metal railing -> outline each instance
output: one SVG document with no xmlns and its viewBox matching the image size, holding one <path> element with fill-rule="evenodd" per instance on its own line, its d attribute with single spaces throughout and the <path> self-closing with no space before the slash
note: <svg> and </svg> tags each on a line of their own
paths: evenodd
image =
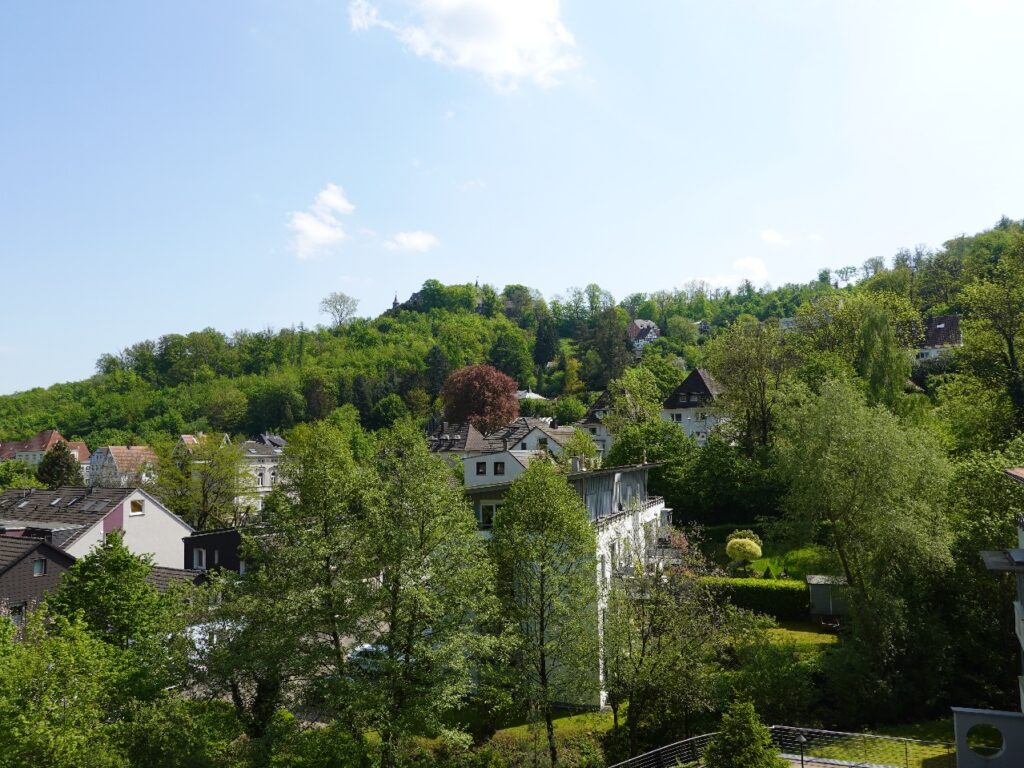
<svg viewBox="0 0 1024 768">
<path fill-rule="evenodd" d="M 956 768 L 955 746 L 951 743 L 910 739 L 861 733 L 842 732 L 771 725 L 770 730 L 773 742 L 780 755 L 790 761 L 792 765 L 804 768 L 822 768 L 842 765 L 847 768 Z M 701 768 L 703 752 L 716 734 L 711 733 L 678 742 L 629 759 L 610 768 Z"/>
</svg>

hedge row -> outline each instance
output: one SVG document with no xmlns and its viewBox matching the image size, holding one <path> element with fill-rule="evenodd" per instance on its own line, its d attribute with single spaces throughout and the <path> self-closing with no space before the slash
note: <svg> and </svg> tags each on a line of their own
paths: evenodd
<svg viewBox="0 0 1024 768">
<path fill-rule="evenodd" d="M 752 610 L 772 616 L 778 620 L 794 620 L 806 617 L 809 612 L 809 595 L 806 585 L 799 581 L 747 578 L 708 577 L 702 579 L 705 583 L 724 592 L 737 607 Z"/>
</svg>

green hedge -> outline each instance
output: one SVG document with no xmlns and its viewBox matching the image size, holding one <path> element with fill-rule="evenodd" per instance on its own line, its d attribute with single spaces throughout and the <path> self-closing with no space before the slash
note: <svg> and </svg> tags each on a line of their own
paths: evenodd
<svg viewBox="0 0 1024 768">
<path fill-rule="evenodd" d="M 778 620 L 791 620 L 805 618 L 809 612 L 809 595 L 806 585 L 800 581 L 742 578 L 713 577 L 708 576 L 701 581 L 725 593 L 737 607 L 752 610 L 772 616 Z"/>
</svg>

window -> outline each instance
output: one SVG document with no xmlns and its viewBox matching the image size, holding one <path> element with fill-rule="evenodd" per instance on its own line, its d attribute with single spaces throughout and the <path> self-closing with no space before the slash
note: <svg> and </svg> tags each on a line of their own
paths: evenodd
<svg viewBox="0 0 1024 768">
<path fill-rule="evenodd" d="M 246 572 L 246 564 L 244 559 L 243 559 L 239 561 L 239 574 L 243 574 L 243 576 Z"/>
<path fill-rule="evenodd" d="M 193 568 L 196 570 L 206 570 L 206 553 L 204 548 L 195 548 L 193 551 Z"/>
<path fill-rule="evenodd" d="M 272 486 L 276 484 L 277 476 L 276 470 L 270 472 L 270 485 Z"/>
<path fill-rule="evenodd" d="M 672 421 L 677 423 L 681 423 L 682 419 L 682 414 L 678 413 L 674 413 L 670 416 L 672 416 Z"/>
<path fill-rule="evenodd" d="M 486 462 L 476 462 L 476 475 L 480 476 L 482 475 L 486 475 Z"/>
<path fill-rule="evenodd" d="M 521 444 L 521 450 L 527 450 L 527 442 L 523 441 Z"/>
<path fill-rule="evenodd" d="M 257 487 L 263 487 L 264 483 L 265 477 L 263 472 L 259 472 L 257 475 Z"/>
<path fill-rule="evenodd" d="M 130 501 L 130 508 L 129 512 L 130 516 L 144 515 L 144 501 L 140 499 L 136 499 Z"/>
<path fill-rule="evenodd" d="M 34 577 L 46 575 L 47 571 L 47 562 L 45 559 L 41 558 L 33 561 L 32 566 L 32 573 Z"/>
<path fill-rule="evenodd" d="M 218 565 L 219 563 L 219 550 L 215 549 L 213 555 L 213 561 L 214 565 Z"/>
<path fill-rule="evenodd" d="M 547 449 L 548 445 L 548 440 L 545 436 L 544 438 L 539 438 L 538 442 L 540 449 Z"/>
<path fill-rule="evenodd" d="M 596 435 L 597 433 L 597 428 L 595 427 L 590 427 L 590 434 L 592 435 Z"/>
<path fill-rule="evenodd" d="M 26 608 L 26 606 L 23 602 L 22 604 L 10 607 L 10 620 L 17 626 L 22 626 L 24 623 Z"/>
<path fill-rule="evenodd" d="M 505 463 L 496 461 L 494 464 L 493 473 L 497 476 L 503 476 L 505 473 Z"/>
<path fill-rule="evenodd" d="M 479 527 L 484 530 L 492 529 L 495 512 L 502 506 L 499 504 L 487 503 L 480 505 L 480 511 L 478 517 Z"/>
</svg>

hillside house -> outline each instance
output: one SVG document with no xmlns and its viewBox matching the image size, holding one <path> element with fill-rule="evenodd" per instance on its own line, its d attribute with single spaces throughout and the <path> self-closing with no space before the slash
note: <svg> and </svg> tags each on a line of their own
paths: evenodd
<svg viewBox="0 0 1024 768">
<path fill-rule="evenodd" d="M 158 458 L 153 450 L 147 446 L 107 446 L 98 449 L 92 456 L 90 462 L 90 485 L 108 488 L 125 488 L 139 486 L 148 482 L 154 477 L 158 462 Z"/>
<path fill-rule="evenodd" d="M 507 450 L 494 453 L 479 454 L 463 460 L 464 478 L 464 484 L 467 488 L 498 483 L 510 483 L 523 472 L 532 461 L 549 459 L 549 454 L 544 450 Z"/>
<path fill-rule="evenodd" d="M 75 558 L 41 538 L 0 536 L 0 607 L 7 610 L 16 624 L 21 624 L 26 611 L 38 604 L 48 593 L 56 589 L 63 574 L 74 562 Z"/>
<path fill-rule="evenodd" d="M 141 489 L 64 487 L 54 490 L 23 490 L 9 489 L 0 494 L 0 536 L 41 539 L 78 559 L 102 541 L 112 530 L 122 530 L 125 545 L 135 554 L 151 554 L 155 565 L 177 568 L 182 560 L 182 538 L 192 532 L 192 528 L 166 508 L 156 499 Z"/>
<path fill-rule="evenodd" d="M 654 321 L 643 319 L 633 319 L 627 328 L 627 335 L 635 353 L 640 354 L 645 346 L 660 337 L 660 330 L 658 326 Z"/>
<path fill-rule="evenodd" d="M 604 391 L 587 411 L 582 421 L 578 422 L 576 426 L 589 435 L 596 445 L 601 456 L 605 455 L 611 448 L 614 438 L 602 421 L 607 411 L 609 397 L 607 391 Z"/>
<path fill-rule="evenodd" d="M 264 432 L 257 438 L 242 442 L 239 446 L 243 462 L 252 481 L 253 494 L 236 498 L 236 506 L 254 511 L 261 511 L 266 497 L 278 483 L 279 466 L 284 458 L 284 450 L 288 442 L 282 437 Z M 207 436 L 201 433 L 197 435 L 181 435 L 178 446 L 180 450 L 190 450 Z M 230 437 L 226 434 L 221 437 L 225 445 L 230 443 Z"/>
<path fill-rule="evenodd" d="M 507 426 L 485 435 L 471 425 L 442 422 L 428 432 L 428 445 L 431 452 L 447 456 L 454 456 L 464 460 L 484 454 L 498 453 L 511 450 L 522 451 L 547 450 L 556 455 L 560 454 L 562 447 L 575 431 L 571 426 L 554 427 L 550 418 L 534 417 L 519 417 Z"/>
<path fill-rule="evenodd" d="M 73 457 L 77 460 L 81 468 L 83 481 L 88 483 L 90 476 L 90 463 L 91 455 L 85 443 L 80 441 L 67 441 L 58 430 L 43 430 L 27 440 L 19 441 L 8 441 L 0 444 L 0 461 L 15 460 L 23 463 L 29 467 L 34 468 L 38 467 L 46 453 L 58 444 L 62 442 L 66 444 Z"/>
<path fill-rule="evenodd" d="M 698 368 L 692 371 L 676 389 L 664 401 L 662 411 L 662 419 L 678 425 L 682 428 L 688 437 L 692 437 L 699 445 L 705 445 L 711 433 L 717 426 L 725 421 L 725 417 L 717 407 L 717 403 L 724 391 L 721 386 L 707 370 Z"/>
<path fill-rule="evenodd" d="M 934 359 L 946 354 L 963 344 L 959 316 L 953 315 L 930 317 L 925 321 L 923 342 L 915 352 L 915 359 L 920 362 Z"/>
</svg>

